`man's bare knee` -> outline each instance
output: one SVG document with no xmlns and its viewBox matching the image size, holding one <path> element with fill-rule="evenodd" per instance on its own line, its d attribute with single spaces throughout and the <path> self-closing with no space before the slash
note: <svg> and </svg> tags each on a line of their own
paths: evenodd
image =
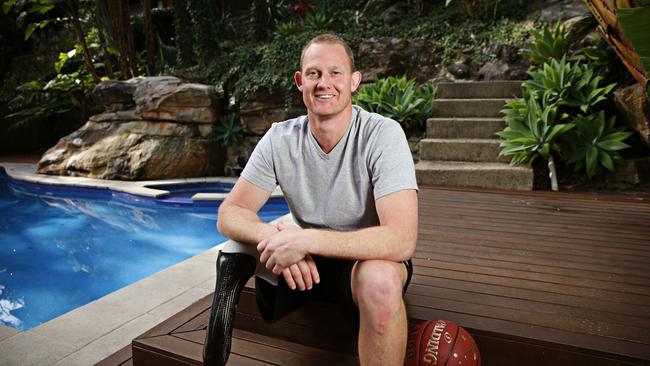
<svg viewBox="0 0 650 366">
<path fill-rule="evenodd" d="M 402 307 L 402 290 L 405 274 L 401 271 L 405 271 L 404 266 L 400 263 L 377 260 L 371 260 L 357 263 L 353 272 L 352 281 L 352 289 L 354 299 L 358 306 L 363 318 L 368 319 L 380 334 L 384 330 L 385 330 L 393 317 L 399 312 Z"/>
</svg>

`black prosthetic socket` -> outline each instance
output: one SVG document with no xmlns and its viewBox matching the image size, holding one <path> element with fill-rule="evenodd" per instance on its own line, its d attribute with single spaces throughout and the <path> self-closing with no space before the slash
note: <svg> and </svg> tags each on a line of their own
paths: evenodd
<svg viewBox="0 0 650 366">
<path fill-rule="evenodd" d="M 217 273 L 215 289 L 203 353 L 204 366 L 222 366 L 226 364 L 230 353 L 232 333 L 237 304 L 241 292 L 249 278 L 254 274 L 257 262 L 253 256 L 243 253 L 228 253 L 220 252 L 217 259 L 216 267 Z"/>
</svg>

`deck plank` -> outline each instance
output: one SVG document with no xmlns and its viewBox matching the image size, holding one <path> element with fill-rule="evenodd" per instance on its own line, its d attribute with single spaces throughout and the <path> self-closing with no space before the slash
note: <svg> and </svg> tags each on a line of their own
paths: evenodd
<svg viewBox="0 0 650 366">
<path fill-rule="evenodd" d="M 410 322 L 432 319 L 449 319 L 465 327 L 476 339 L 485 362 L 495 365 L 571 365 L 576 364 L 629 366 L 650 364 L 650 196 L 590 193 L 510 192 L 422 187 L 419 194 L 420 216 L 418 247 L 413 257 L 414 277 L 405 298 Z M 256 308 L 253 289 L 244 289 L 239 306 L 233 348 L 232 364 L 298 364 L 314 356 L 310 364 L 356 364 L 354 333 L 329 305 L 310 305 L 272 325 L 263 322 Z M 134 341 L 133 355 L 156 348 L 156 355 L 165 354 L 200 365 L 200 355 L 210 303 L 209 296 Z"/>
</svg>

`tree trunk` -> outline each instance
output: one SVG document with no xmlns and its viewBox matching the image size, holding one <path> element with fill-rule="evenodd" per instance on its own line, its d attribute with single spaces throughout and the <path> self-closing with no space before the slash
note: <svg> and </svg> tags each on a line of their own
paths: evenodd
<svg viewBox="0 0 650 366">
<path fill-rule="evenodd" d="M 92 58 L 88 50 L 84 34 L 81 27 L 81 23 L 79 19 L 80 15 L 79 12 L 78 3 L 75 1 L 69 1 L 68 4 L 71 12 L 73 25 L 76 33 L 77 41 L 82 47 L 84 54 L 84 59 L 89 71 L 91 74 L 95 83 L 99 83 L 101 80 L 95 68 L 93 63 Z"/>
<path fill-rule="evenodd" d="M 131 73 L 134 77 L 139 75 L 138 67 L 137 58 L 135 50 L 133 38 L 133 34 L 130 23 L 129 8 L 129 0 L 121 0 L 121 12 L 122 28 L 125 35 L 125 47 L 127 51 L 128 59 Z"/>
<path fill-rule="evenodd" d="M 203 66 L 207 66 L 217 55 L 217 36 L 214 25 L 215 23 L 214 17 L 211 10 L 210 4 L 204 0 L 189 0 L 189 13 L 194 25 L 200 62 Z"/>
<path fill-rule="evenodd" d="M 133 76 L 129 67 L 128 56 L 126 51 L 125 40 L 123 35 L 122 22 L 120 17 L 121 13 L 121 2 L 112 0 L 98 0 L 102 2 L 106 9 L 111 22 L 111 34 L 119 52 L 118 60 L 118 64 L 124 79 L 128 79 Z"/>
<path fill-rule="evenodd" d="M 177 61 L 180 66 L 185 67 L 191 66 L 193 57 L 192 36 L 192 26 L 187 7 L 187 0 L 173 0 L 175 28 L 175 37 L 177 52 Z"/>
<path fill-rule="evenodd" d="M 152 3 L 151 0 L 143 0 L 144 27 L 145 35 L 145 44 L 147 64 L 147 75 L 153 75 L 156 73 L 155 66 L 155 57 L 154 52 L 155 44 L 155 40 L 152 21 L 151 14 Z"/>
</svg>

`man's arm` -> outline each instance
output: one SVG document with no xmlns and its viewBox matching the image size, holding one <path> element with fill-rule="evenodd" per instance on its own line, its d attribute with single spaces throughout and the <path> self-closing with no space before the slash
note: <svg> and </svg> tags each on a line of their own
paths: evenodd
<svg viewBox="0 0 650 366">
<path fill-rule="evenodd" d="M 262 221 L 257 214 L 259 210 L 268 200 L 271 194 L 249 182 L 245 178 L 240 178 L 219 208 L 217 227 L 222 234 L 233 240 L 254 245 L 277 234 L 278 228 Z M 303 290 L 312 288 L 313 283 L 320 283 L 320 278 L 316 266 L 311 256 L 305 255 L 297 261 L 277 272 L 278 275 L 282 274 L 289 288 Z"/>
<path fill-rule="evenodd" d="M 376 201 L 376 207 L 380 222 L 379 226 L 348 232 L 313 229 L 298 229 L 288 228 L 273 236 L 265 239 L 258 245 L 258 249 L 262 254 L 260 259 L 269 269 L 273 269 L 275 273 L 279 273 L 282 269 L 308 254 L 318 255 L 326 257 L 355 260 L 383 259 L 398 262 L 410 258 L 414 252 L 417 239 L 418 223 L 418 214 L 417 191 L 409 189 L 400 191 L 384 196 Z"/>
<path fill-rule="evenodd" d="M 262 221 L 257 214 L 259 210 L 268 200 L 271 194 L 249 182 L 243 178 L 239 178 L 235 185 L 219 208 L 218 215 L 217 227 L 222 234 L 233 240 L 249 244 L 256 244 L 268 237 L 277 232 L 277 230 L 274 226 Z"/>
</svg>

